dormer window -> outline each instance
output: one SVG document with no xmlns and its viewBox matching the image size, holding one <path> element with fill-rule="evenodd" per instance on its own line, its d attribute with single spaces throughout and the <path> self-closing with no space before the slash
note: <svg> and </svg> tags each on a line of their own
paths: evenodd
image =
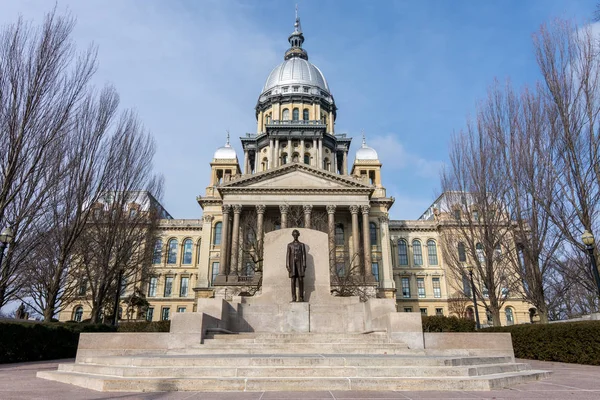
<svg viewBox="0 0 600 400">
<path fill-rule="evenodd" d="M 303 92 L 305 93 L 309 93 L 310 88 L 308 87 L 303 87 Z"/>
<path fill-rule="evenodd" d="M 282 89 L 283 93 L 287 93 L 289 91 L 289 87 L 283 87 Z"/>
<path fill-rule="evenodd" d="M 294 86 L 293 88 L 293 92 L 299 92 L 299 87 L 298 86 Z"/>
</svg>

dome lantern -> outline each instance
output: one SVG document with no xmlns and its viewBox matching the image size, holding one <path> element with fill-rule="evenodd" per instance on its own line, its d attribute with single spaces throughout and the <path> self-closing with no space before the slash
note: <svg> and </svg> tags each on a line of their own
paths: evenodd
<svg viewBox="0 0 600 400">
<path fill-rule="evenodd" d="M 367 146 L 365 136 L 363 132 L 363 136 L 361 148 L 358 149 L 356 153 L 355 160 L 378 160 L 378 155 L 374 148 L 370 148 L 372 147 Z"/>
<path fill-rule="evenodd" d="M 226 144 L 224 146 L 217 149 L 214 154 L 214 159 L 231 160 L 237 160 L 237 155 L 235 151 L 231 145 L 230 144 L 230 136 L 228 131 L 227 136 Z"/>
</svg>

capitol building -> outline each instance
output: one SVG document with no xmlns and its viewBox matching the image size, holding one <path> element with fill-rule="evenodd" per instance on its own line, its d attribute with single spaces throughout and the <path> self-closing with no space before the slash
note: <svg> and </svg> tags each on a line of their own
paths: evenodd
<svg viewBox="0 0 600 400">
<path fill-rule="evenodd" d="M 228 299 L 238 296 L 252 296 L 261 291 L 262 252 L 264 235 L 274 230 L 297 227 L 317 230 L 328 234 L 332 294 L 396 299 L 397 312 L 419 312 L 424 315 L 473 315 L 471 291 L 468 281 L 452 272 L 443 256 L 441 239 L 443 230 L 452 228 L 437 200 L 418 220 L 389 220 L 389 212 L 395 200 L 387 194 L 381 178 L 385 170 L 375 149 L 369 146 L 368 137 L 354 138 L 357 149 L 354 160 L 348 158 L 353 139 L 334 130 L 337 113 L 336 102 L 323 72 L 310 61 L 298 17 L 282 62 L 268 74 L 255 106 L 256 132 L 240 137 L 243 154 L 237 154 L 228 137 L 207 166 L 206 174 L 210 174 L 209 185 L 196 199 L 203 211 L 202 219 L 161 219 L 150 274 L 142 289 L 150 305 L 144 317 L 152 321 L 169 319 L 174 313 L 195 312 L 198 299 L 214 297 Z M 501 306 L 502 325 L 530 323 L 533 308 L 516 294 Z M 76 297 L 60 314 L 60 321 L 87 319 L 90 311 L 85 296 Z M 486 310 L 480 305 L 479 312 L 482 325 L 487 323 Z"/>
</svg>

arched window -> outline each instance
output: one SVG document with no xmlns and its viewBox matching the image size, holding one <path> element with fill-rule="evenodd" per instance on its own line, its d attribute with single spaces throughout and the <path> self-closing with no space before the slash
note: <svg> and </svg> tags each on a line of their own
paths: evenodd
<svg viewBox="0 0 600 400">
<path fill-rule="evenodd" d="M 308 153 L 307 152 L 304 156 L 304 164 L 310 165 L 310 154 Z"/>
<path fill-rule="evenodd" d="M 262 170 L 265 171 L 268 169 L 268 158 L 263 158 L 261 165 L 262 166 Z"/>
<path fill-rule="evenodd" d="M 377 238 L 377 226 L 374 222 L 370 222 L 369 225 L 369 230 L 370 240 L 371 246 L 375 246 L 378 245 Z"/>
<path fill-rule="evenodd" d="M 309 111 L 308 109 L 304 109 L 303 112 L 303 119 L 304 121 L 308 121 L 309 119 Z"/>
<path fill-rule="evenodd" d="M 437 249 L 435 241 L 431 239 L 427 241 L 428 255 L 428 261 L 429 265 L 438 265 L 438 262 Z"/>
<path fill-rule="evenodd" d="M 269 115 L 267 115 L 266 118 L 266 124 L 270 124 L 271 120 L 271 116 Z"/>
<path fill-rule="evenodd" d="M 160 264 L 162 261 L 162 241 L 163 240 L 160 239 L 156 240 L 155 245 L 153 256 L 153 264 Z"/>
<path fill-rule="evenodd" d="M 335 242 L 336 246 L 344 246 L 345 242 L 344 233 L 344 228 L 342 224 L 337 224 L 335 227 Z"/>
<path fill-rule="evenodd" d="M 282 165 L 287 164 L 288 160 L 288 158 L 287 153 L 283 153 L 282 156 Z"/>
<path fill-rule="evenodd" d="M 402 239 L 401 238 L 398 242 L 398 259 L 399 265 L 408 265 L 408 249 L 406 241 Z"/>
<path fill-rule="evenodd" d="M 466 312 L 466 317 L 467 319 L 474 320 L 474 312 L 472 307 L 467 307 Z"/>
<path fill-rule="evenodd" d="M 191 239 L 186 239 L 183 244 L 183 255 L 182 264 L 191 264 L 192 262 L 192 258 L 193 244 Z"/>
<path fill-rule="evenodd" d="M 170 239 L 168 243 L 168 247 L 167 264 L 176 264 L 177 260 L 177 249 L 178 243 L 176 239 Z"/>
<path fill-rule="evenodd" d="M 287 108 L 283 110 L 282 115 L 282 119 L 284 120 L 288 120 L 290 119 L 289 108 L 288 110 Z"/>
<path fill-rule="evenodd" d="M 485 264 L 485 258 L 483 246 L 481 243 L 477 243 L 476 246 L 476 253 L 478 261 L 483 264 L 484 262 Z"/>
<path fill-rule="evenodd" d="M 294 121 L 298 121 L 299 119 L 299 110 L 298 108 L 294 108 L 292 113 L 293 119 Z"/>
<path fill-rule="evenodd" d="M 328 158 L 324 158 L 326 159 L 323 159 L 323 169 L 325 170 L 329 170 L 330 163 Z"/>
<path fill-rule="evenodd" d="M 466 262 L 466 258 L 465 245 L 463 242 L 459 242 L 461 243 L 458 243 L 458 252 L 459 262 Z"/>
<path fill-rule="evenodd" d="M 421 242 L 417 240 L 413 240 L 412 244 L 413 250 L 413 263 L 415 266 L 419 266 L 423 265 L 423 261 L 422 252 Z"/>
<path fill-rule="evenodd" d="M 513 325 L 514 323 L 514 316 L 512 308 L 508 307 L 505 308 L 506 321 L 506 325 Z"/>
<path fill-rule="evenodd" d="M 214 245 L 220 245 L 221 243 L 221 236 L 222 226 L 222 222 L 217 222 L 214 227 L 214 231 L 213 242 Z"/>
<path fill-rule="evenodd" d="M 74 310 L 73 320 L 77 322 L 81 322 L 82 321 L 83 313 L 83 307 L 79 306 Z"/>
</svg>

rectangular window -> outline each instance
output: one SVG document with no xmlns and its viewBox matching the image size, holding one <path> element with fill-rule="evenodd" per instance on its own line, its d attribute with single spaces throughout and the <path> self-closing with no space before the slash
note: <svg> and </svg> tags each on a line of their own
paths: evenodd
<svg viewBox="0 0 600 400">
<path fill-rule="evenodd" d="M 211 281 L 211 285 L 213 284 L 215 280 L 219 273 L 219 262 L 213 262 L 212 265 L 211 277 L 212 277 Z"/>
<path fill-rule="evenodd" d="M 182 277 L 180 283 L 180 297 L 187 297 L 188 293 L 189 281 L 189 277 Z"/>
<path fill-rule="evenodd" d="M 154 309 L 153 307 L 149 307 L 146 313 L 146 320 L 148 321 L 152 321 L 153 317 Z"/>
<path fill-rule="evenodd" d="M 162 310 L 161 316 L 161 320 L 165 320 L 163 321 L 169 320 L 170 316 L 170 308 L 168 307 L 163 307 Z"/>
<path fill-rule="evenodd" d="M 129 210 L 129 216 L 130 218 L 134 218 L 137 214 L 137 210 L 132 208 L 132 209 Z"/>
<path fill-rule="evenodd" d="M 309 93 L 309 89 L 311 88 L 308 87 L 303 87 L 303 92 L 305 93 Z"/>
<path fill-rule="evenodd" d="M 488 298 L 489 296 L 489 291 L 485 283 L 484 282 L 483 287 L 482 294 L 484 298 Z"/>
<path fill-rule="evenodd" d="M 148 289 L 148 297 L 156 297 L 157 285 L 158 278 L 156 277 L 151 277 L 149 282 Z"/>
<path fill-rule="evenodd" d="M 469 277 L 466 272 L 463 275 L 463 291 L 464 295 L 470 298 L 472 296 L 471 285 Z"/>
<path fill-rule="evenodd" d="M 426 296 L 425 287 L 424 278 L 417 278 L 418 297 L 421 298 L 425 298 Z"/>
<path fill-rule="evenodd" d="M 167 277 L 165 278 L 164 297 L 171 297 L 172 293 L 173 279 L 173 277 Z"/>
<path fill-rule="evenodd" d="M 432 280 L 433 284 L 434 298 L 441 298 L 441 293 L 440 278 L 433 278 Z"/>
<path fill-rule="evenodd" d="M 299 87 L 298 86 L 294 86 L 293 88 L 293 92 L 298 92 L 299 91 Z"/>
<path fill-rule="evenodd" d="M 402 294 L 404 298 L 409 298 L 411 297 L 410 288 L 410 278 L 406 277 L 403 277 L 401 281 L 402 287 Z"/>
<path fill-rule="evenodd" d="M 435 309 L 436 311 L 436 316 L 441 316 L 445 315 L 443 313 L 443 308 L 437 308 Z"/>
<path fill-rule="evenodd" d="M 378 262 L 372 262 L 372 273 L 375 278 L 376 281 L 379 282 L 379 269 Z"/>
<path fill-rule="evenodd" d="M 428 315 L 427 310 L 427 308 L 420 308 L 420 311 L 422 315 L 426 316 Z"/>
<path fill-rule="evenodd" d="M 78 293 L 79 296 L 83 296 L 86 294 L 87 288 L 87 281 L 84 279 L 83 278 L 80 282 Z"/>
<path fill-rule="evenodd" d="M 184 313 L 186 311 L 186 307 L 178 307 L 177 310 L 178 313 Z"/>
<path fill-rule="evenodd" d="M 404 312 L 413 312 L 413 311 L 412 307 L 404 307 Z"/>
<path fill-rule="evenodd" d="M 289 91 L 289 87 L 283 87 L 282 89 L 283 93 L 287 93 Z"/>
</svg>

